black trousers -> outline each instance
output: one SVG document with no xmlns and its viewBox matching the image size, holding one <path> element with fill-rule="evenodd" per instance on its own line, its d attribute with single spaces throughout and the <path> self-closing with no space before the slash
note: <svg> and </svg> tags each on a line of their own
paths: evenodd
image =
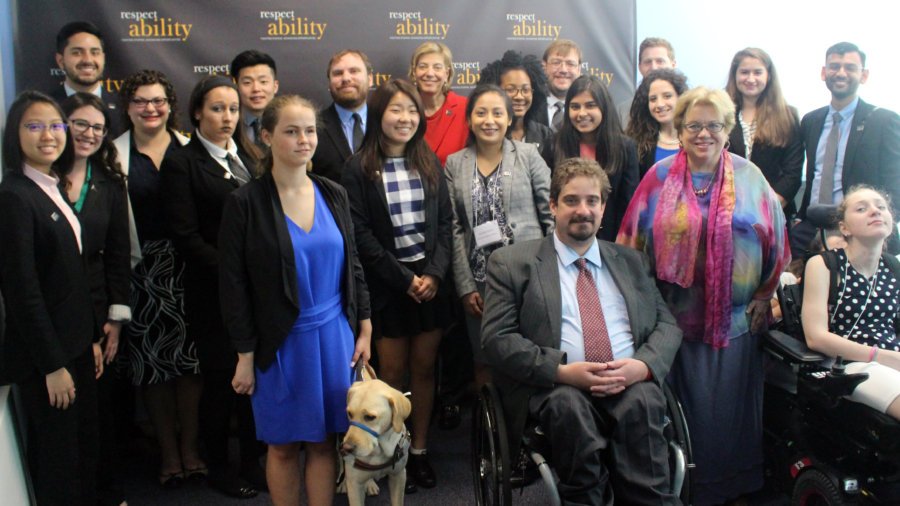
<svg viewBox="0 0 900 506">
<path fill-rule="evenodd" d="M 530 415 L 539 422 L 551 445 L 550 460 L 560 478 L 559 491 L 565 505 L 609 505 L 613 504 L 644 505 L 680 505 L 679 499 L 670 493 L 670 478 L 668 462 L 668 446 L 663 433 L 663 425 L 666 409 L 664 394 L 659 386 L 651 382 L 643 382 L 632 385 L 619 395 L 603 398 L 594 398 L 587 393 L 569 385 L 560 385 L 532 397 L 529 402 Z"/>
<path fill-rule="evenodd" d="M 264 451 L 264 445 L 257 440 L 251 404 L 249 396 L 236 394 L 231 386 L 234 370 L 203 370 L 204 387 L 200 405 L 200 426 L 207 450 L 208 465 L 211 472 L 220 476 L 228 471 L 228 444 L 232 414 L 236 416 L 241 463 L 242 465 L 257 461 Z"/>
<path fill-rule="evenodd" d="M 88 347 L 84 352 L 65 366 L 75 382 L 76 400 L 65 410 L 55 408 L 50 405 L 45 375 L 36 374 L 16 385 L 26 418 L 26 438 L 28 464 L 38 505 L 42 506 L 53 505 L 77 505 L 94 506 L 96 502 L 96 474 L 98 454 L 97 395 L 92 349 Z"/>
</svg>

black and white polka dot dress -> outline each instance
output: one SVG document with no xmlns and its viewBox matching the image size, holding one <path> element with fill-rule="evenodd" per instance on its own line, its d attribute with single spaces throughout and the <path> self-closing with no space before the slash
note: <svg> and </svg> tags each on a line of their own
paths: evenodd
<svg viewBox="0 0 900 506">
<path fill-rule="evenodd" d="M 854 269 L 848 261 L 844 249 L 837 250 L 839 270 L 837 289 L 838 297 L 835 308 L 831 308 L 829 312 L 832 316 L 829 328 L 831 332 L 867 346 L 877 346 L 882 349 L 900 351 L 900 347 L 895 330 L 895 321 L 900 315 L 900 285 L 897 278 L 883 260 L 879 260 L 879 266 L 874 278 L 874 284 Z"/>
</svg>

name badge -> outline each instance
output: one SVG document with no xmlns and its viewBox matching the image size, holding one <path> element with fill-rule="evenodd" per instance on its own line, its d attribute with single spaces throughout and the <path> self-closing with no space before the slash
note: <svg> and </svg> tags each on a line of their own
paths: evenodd
<svg viewBox="0 0 900 506">
<path fill-rule="evenodd" d="M 503 236 L 500 230 L 498 222 L 495 219 L 477 226 L 473 229 L 476 245 L 476 247 L 481 248 L 502 242 Z"/>
</svg>

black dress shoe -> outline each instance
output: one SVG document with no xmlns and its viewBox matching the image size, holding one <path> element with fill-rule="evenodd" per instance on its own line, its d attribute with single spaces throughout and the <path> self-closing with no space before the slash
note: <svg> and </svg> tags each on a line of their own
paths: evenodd
<svg viewBox="0 0 900 506">
<path fill-rule="evenodd" d="M 239 476 L 259 491 L 268 491 L 265 471 L 261 465 L 257 462 L 251 462 L 246 464 L 242 464 Z"/>
<path fill-rule="evenodd" d="M 404 494 L 407 495 L 415 494 L 418 490 L 418 489 L 415 483 L 409 477 L 405 485 Z"/>
<path fill-rule="evenodd" d="M 433 469 L 428 461 L 427 455 L 418 455 L 410 454 L 407 464 L 407 479 L 412 481 L 417 485 L 424 488 L 433 488 L 436 484 L 436 477 Z"/>
<path fill-rule="evenodd" d="M 258 496 L 259 491 L 246 481 L 240 478 L 235 479 L 213 478 L 211 477 L 208 481 L 209 486 L 222 493 L 230 497 L 241 499 L 248 499 Z"/>
</svg>

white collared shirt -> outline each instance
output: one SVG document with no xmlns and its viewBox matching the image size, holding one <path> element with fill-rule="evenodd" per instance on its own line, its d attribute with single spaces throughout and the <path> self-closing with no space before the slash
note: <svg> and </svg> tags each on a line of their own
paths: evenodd
<svg viewBox="0 0 900 506">
<path fill-rule="evenodd" d="M 33 181 L 53 202 L 61 213 L 69 223 L 73 231 L 78 246 L 79 252 L 82 252 L 82 234 L 80 222 L 74 211 L 62 195 L 59 188 L 59 180 L 53 173 L 46 174 L 24 163 L 24 175 Z M 59 216 L 54 213 L 50 217 L 55 221 L 59 220 Z"/>
<path fill-rule="evenodd" d="M 625 300 L 607 268 L 603 265 L 596 239 L 584 256 L 588 268 L 593 278 L 597 289 L 609 336 L 614 359 L 631 358 L 634 354 L 634 342 Z M 579 271 L 575 263 L 579 256 L 574 250 L 564 243 L 553 233 L 554 244 L 557 255 L 557 262 L 560 278 L 561 308 L 562 324 L 560 350 L 566 353 L 568 363 L 585 361 L 583 332 L 576 288 Z"/>
<path fill-rule="evenodd" d="M 90 93 L 98 97 L 99 98 L 103 99 L 102 92 L 102 85 L 98 83 L 95 87 Z M 64 82 L 64 90 L 67 97 L 73 95 L 79 91 L 70 87 L 67 82 Z"/>
<path fill-rule="evenodd" d="M 235 160 L 251 174 L 253 173 L 246 168 L 238 155 L 237 146 L 230 137 L 228 140 L 228 148 L 224 149 L 204 138 L 201 134 L 198 127 L 194 133 L 211 156 L 215 160 L 233 177 L 236 175 L 231 172 L 227 156 L 232 155 Z"/>
</svg>

